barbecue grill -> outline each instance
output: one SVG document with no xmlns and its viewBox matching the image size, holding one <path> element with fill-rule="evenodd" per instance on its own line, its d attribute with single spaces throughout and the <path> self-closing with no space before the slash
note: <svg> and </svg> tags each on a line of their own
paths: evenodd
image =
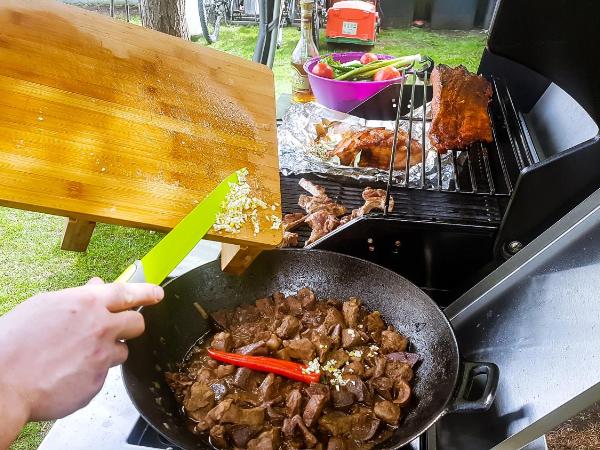
<svg viewBox="0 0 600 450">
<path fill-rule="evenodd" d="M 489 108 L 494 140 L 491 144 L 475 144 L 464 150 L 451 151 L 452 177 L 447 184 L 441 183 L 442 159 L 437 155 L 437 185 L 426 182 L 424 163 L 419 181 L 405 176 L 399 183 L 392 183 L 391 166 L 388 184 L 373 187 L 385 188 L 395 201 L 394 211 L 384 214 L 371 213 L 335 230 L 311 245 L 315 248 L 337 251 L 370 260 L 399 272 L 424 289 L 442 305 L 446 305 L 492 270 L 517 252 L 600 186 L 600 146 L 597 123 L 600 113 L 600 102 L 596 77 L 565 68 L 582 56 L 581 31 L 549 27 L 546 17 L 549 8 L 558 22 L 561 7 L 545 5 L 543 21 L 532 5 L 501 2 L 479 70 L 492 83 L 493 95 Z M 405 122 L 411 131 L 416 121 L 429 122 L 425 111 L 432 94 L 427 70 L 409 69 L 408 79 L 419 77 L 423 82 L 390 86 L 354 109 L 349 113 L 362 118 Z M 364 203 L 360 194 L 366 185 L 345 179 L 325 178 L 310 174 L 282 177 L 283 212 L 302 211 L 297 205 L 298 196 L 303 192 L 297 181 L 303 176 L 325 187 L 328 195 L 348 208 L 357 208 Z M 586 16 L 598 21 L 599 5 L 593 2 L 584 2 L 587 8 Z M 592 21 L 574 21 L 592 36 L 598 36 L 597 29 L 592 30 Z M 528 22 L 515 30 L 514 16 L 524 17 L 523 10 L 530 12 Z M 298 229 L 301 243 L 306 241 L 311 230 Z M 426 132 L 411 135 L 425 147 Z M 561 35 L 561 45 L 547 44 L 556 42 L 556 33 Z"/>
<path fill-rule="evenodd" d="M 395 211 L 387 215 L 370 215 L 336 231 L 313 245 L 358 256 L 391 267 L 424 288 L 435 298 L 447 303 L 467 288 L 471 288 L 444 310 L 456 332 L 464 357 L 497 362 L 501 373 L 496 402 L 487 414 L 447 418 L 408 448 L 427 450 L 514 448 L 547 449 L 542 434 L 600 398 L 599 362 L 600 338 L 596 321 L 600 314 L 597 294 L 600 289 L 600 146 L 597 125 L 600 121 L 600 65 L 587 62 L 600 41 L 600 3 L 594 0 L 517 2 L 500 0 L 479 70 L 493 83 L 494 93 L 490 109 L 494 131 L 494 143 L 455 154 L 457 178 L 446 187 L 394 184 L 389 189 L 396 202 Z M 118 370 L 112 369 L 103 391 L 83 410 L 57 422 L 39 449 L 45 450 L 125 448 L 130 450 L 174 448 L 141 418 L 126 395 Z M 402 89 L 401 120 L 411 120 L 408 104 L 413 92 L 412 86 L 397 86 L 391 92 L 383 93 L 357 108 L 354 114 L 395 120 L 398 100 Z M 327 179 L 306 175 L 325 187 L 329 195 L 349 208 L 361 206 L 362 185 L 346 179 Z M 298 211 L 299 177 L 282 177 L 283 206 L 286 212 Z M 412 104 L 421 105 L 431 94 L 429 89 L 416 85 Z M 562 217 L 591 193 L 588 199 Z"/>
</svg>

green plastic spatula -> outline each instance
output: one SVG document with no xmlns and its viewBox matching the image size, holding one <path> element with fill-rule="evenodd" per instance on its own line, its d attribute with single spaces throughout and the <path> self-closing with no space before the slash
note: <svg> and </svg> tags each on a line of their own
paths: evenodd
<svg viewBox="0 0 600 450">
<path fill-rule="evenodd" d="M 221 204 L 230 191 L 230 183 L 238 183 L 238 177 L 236 171 L 225 179 L 202 201 L 187 215 L 155 246 L 140 260 L 136 261 L 125 270 L 116 280 L 122 282 L 144 282 L 160 284 L 187 255 L 212 227 L 221 208 Z"/>
</svg>

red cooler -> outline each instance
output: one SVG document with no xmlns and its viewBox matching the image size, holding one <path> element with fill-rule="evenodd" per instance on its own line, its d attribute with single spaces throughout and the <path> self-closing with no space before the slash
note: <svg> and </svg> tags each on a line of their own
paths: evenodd
<svg viewBox="0 0 600 450">
<path fill-rule="evenodd" d="M 376 34 L 378 15 L 375 4 L 366 1 L 356 0 L 337 1 L 328 11 L 327 17 L 326 36 L 327 42 L 338 43 L 347 43 L 367 45 L 374 45 L 376 38 Z"/>
</svg>

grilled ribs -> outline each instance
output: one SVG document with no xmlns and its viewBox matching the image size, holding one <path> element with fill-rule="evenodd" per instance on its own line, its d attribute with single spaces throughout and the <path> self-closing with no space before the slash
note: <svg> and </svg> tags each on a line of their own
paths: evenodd
<svg viewBox="0 0 600 450">
<path fill-rule="evenodd" d="M 372 128 L 366 130 L 355 132 L 346 137 L 337 144 L 331 155 L 339 157 L 341 165 L 351 166 L 360 151 L 360 159 L 358 163 L 358 167 L 373 167 L 383 169 L 388 169 L 390 161 L 394 135 L 394 132 L 383 128 Z M 406 161 L 408 138 L 408 134 L 403 130 L 399 130 L 398 140 L 396 148 L 396 153 L 394 163 L 394 169 L 398 170 L 406 168 Z M 411 147 L 410 162 L 411 166 L 422 161 L 422 147 L 416 140 L 412 139 Z"/>
<path fill-rule="evenodd" d="M 432 112 L 432 122 L 429 137 L 432 144 L 440 154 L 453 149 L 462 149 L 476 142 L 491 142 L 493 139 L 490 119 L 487 109 L 493 93 L 491 85 L 484 77 L 472 74 L 463 66 L 452 68 L 445 65 L 437 65 L 430 76 L 433 87 Z"/>
<path fill-rule="evenodd" d="M 363 190 L 362 196 L 365 202 L 360 208 L 352 210 L 352 213 L 341 218 L 341 224 L 344 224 L 356 218 L 369 213 L 374 210 L 384 211 L 385 205 L 386 191 L 383 189 L 375 189 L 368 187 Z M 388 212 L 392 211 L 394 207 L 394 201 L 393 197 L 390 197 L 390 202 L 388 208 Z"/>
</svg>

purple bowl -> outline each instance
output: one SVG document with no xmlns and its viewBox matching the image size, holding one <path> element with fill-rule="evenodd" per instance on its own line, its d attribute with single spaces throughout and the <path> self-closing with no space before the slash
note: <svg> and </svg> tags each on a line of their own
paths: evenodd
<svg viewBox="0 0 600 450">
<path fill-rule="evenodd" d="M 309 81 L 314 95 L 319 103 L 331 109 L 343 112 L 349 112 L 361 103 L 388 86 L 395 83 L 399 82 L 400 78 L 383 81 L 350 81 L 329 79 L 317 76 L 312 73 L 312 69 L 325 55 L 310 59 L 305 63 L 304 68 L 308 75 Z M 346 53 L 332 53 L 333 59 L 342 63 L 360 59 L 364 52 L 348 52 Z M 392 59 L 395 57 L 388 55 L 378 54 L 379 59 Z"/>
</svg>

